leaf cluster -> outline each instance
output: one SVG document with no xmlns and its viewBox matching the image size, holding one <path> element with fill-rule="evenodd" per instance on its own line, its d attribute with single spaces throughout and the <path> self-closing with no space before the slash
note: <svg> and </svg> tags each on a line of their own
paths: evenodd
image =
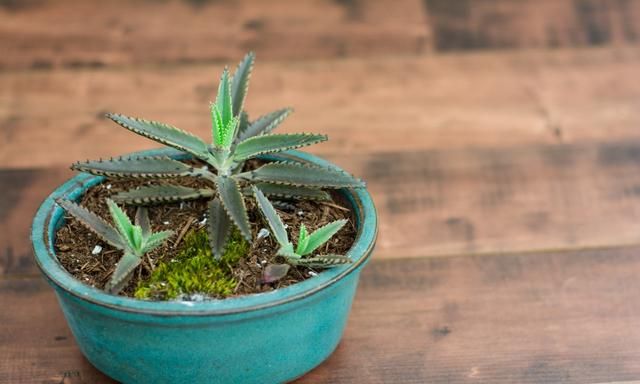
<svg viewBox="0 0 640 384">
<path fill-rule="evenodd" d="M 267 197 L 278 203 L 282 200 L 297 199 L 329 200 L 330 196 L 325 189 L 356 188 L 365 186 L 362 181 L 339 169 L 285 161 L 267 163 L 253 170 L 245 170 L 245 162 L 265 154 L 281 152 L 326 141 L 326 135 L 306 133 L 276 134 L 271 132 L 293 111 L 289 108 L 280 109 L 252 120 L 243 108 L 255 59 L 253 53 L 248 53 L 238 65 L 232 76 L 226 67 L 220 78 L 215 99 L 210 105 L 212 125 L 210 142 L 168 124 L 113 113 L 106 115 L 117 124 L 132 132 L 183 152 L 202 162 L 205 166 L 195 166 L 164 156 L 132 156 L 74 163 L 71 169 L 112 178 L 136 178 L 156 181 L 165 180 L 171 183 L 147 185 L 115 194 L 108 202 L 115 229 L 91 212 L 67 200 L 57 201 L 61 206 L 108 242 L 125 252 L 106 288 L 114 293 L 122 288 L 144 255 L 167 239 L 173 232 L 152 233 L 144 206 L 200 199 L 208 200 L 207 239 L 211 256 L 220 262 L 230 243 L 231 233 L 237 233 L 247 241 L 251 241 L 251 231 L 246 200 L 255 198 L 280 245 L 278 253 L 292 265 L 329 266 L 351 262 L 347 257 L 339 255 L 309 256 L 345 225 L 346 221 L 342 220 L 331 223 L 311 233 L 302 225 L 295 250 L 289 239 L 284 226 Z M 173 289 L 201 289 L 205 291 L 225 289 L 205 286 L 212 276 L 200 281 L 198 277 L 188 278 L 189 273 L 203 266 L 208 255 L 197 254 L 180 266 L 182 273 L 167 265 L 158 271 L 174 283 Z M 115 202 L 140 206 L 134 225 Z M 185 178 L 196 178 L 203 181 L 205 186 L 197 188 L 180 185 Z M 269 269 L 286 273 L 287 268 L 274 266 Z"/>
<path fill-rule="evenodd" d="M 221 76 L 215 101 L 211 104 L 212 130 L 212 142 L 208 144 L 198 137 L 168 124 L 117 114 L 107 114 L 110 119 L 130 131 L 189 154 L 205 163 L 205 167 L 195 167 L 164 156 L 141 156 L 75 163 L 71 169 L 114 178 L 168 179 L 172 181 L 172 185 L 150 185 L 116 194 L 113 199 L 121 203 L 142 205 L 202 199 L 209 200 L 209 233 L 213 252 L 216 258 L 221 257 L 231 228 L 235 226 L 247 240 L 252 240 L 245 199 L 252 196 L 250 186 L 257 186 L 268 196 L 275 199 L 310 199 L 325 200 L 331 198 L 323 189 L 362 187 L 363 182 L 336 168 L 314 166 L 293 162 L 275 162 L 265 164 L 255 170 L 243 171 L 243 163 L 260 155 L 285 151 L 325 141 L 326 135 L 305 133 L 291 134 L 274 134 L 270 133 L 292 112 L 290 108 L 281 109 L 251 121 L 243 108 L 255 56 L 250 52 L 239 64 L 232 77 L 226 68 Z M 205 180 L 208 186 L 203 188 L 192 188 L 179 185 L 180 178 L 193 177 Z"/>
<path fill-rule="evenodd" d="M 147 209 L 142 207 L 138 208 L 135 217 L 135 224 L 133 224 L 125 212 L 111 199 L 107 199 L 107 203 L 115 228 L 98 216 L 85 208 L 71 201 L 64 199 L 58 199 L 57 203 L 82 224 L 99 236 L 102 240 L 124 252 L 105 288 L 112 293 L 117 293 L 126 285 L 136 267 L 141 264 L 145 254 L 156 248 L 173 235 L 173 231 L 152 232 Z"/>
<path fill-rule="evenodd" d="M 304 224 L 301 225 L 296 248 L 289 239 L 286 227 L 272 204 L 258 188 L 253 187 L 253 191 L 255 195 L 256 201 L 276 240 L 280 246 L 277 252 L 278 255 L 284 257 L 289 264 L 296 265 L 301 265 L 311 267 L 325 267 L 351 263 L 351 259 L 343 255 L 329 254 L 307 257 L 332 238 L 347 222 L 347 220 L 337 220 L 329 223 L 319 228 L 310 234 Z M 285 276 L 289 268 L 286 266 L 269 266 L 265 272 L 265 280 L 270 281 L 274 281 Z"/>
</svg>

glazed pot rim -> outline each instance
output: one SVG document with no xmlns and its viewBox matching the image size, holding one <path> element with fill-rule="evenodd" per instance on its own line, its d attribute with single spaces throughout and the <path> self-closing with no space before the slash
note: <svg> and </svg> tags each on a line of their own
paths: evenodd
<svg viewBox="0 0 640 384">
<path fill-rule="evenodd" d="M 377 214 L 371 196 L 365 188 L 342 190 L 354 209 L 358 220 L 356 240 L 347 254 L 354 260 L 351 264 L 335 267 L 324 271 L 316 276 L 295 284 L 269 292 L 253 294 L 223 299 L 214 299 L 200 302 L 184 301 L 148 301 L 113 295 L 85 284 L 73 277 L 58 261 L 53 246 L 53 242 L 57 223 L 62 219 L 63 211 L 55 202 L 55 198 L 64 197 L 76 200 L 90 187 L 101 182 L 105 178 L 82 173 L 70 179 L 55 190 L 43 201 L 34 218 L 31 231 L 31 242 L 37 264 L 47 279 L 58 288 L 82 300 L 101 306 L 121 311 L 163 316 L 199 316 L 232 314 L 259 310 L 284 304 L 305 298 L 334 284 L 365 265 L 369 260 L 377 238 Z M 323 159 L 307 153 L 292 150 L 275 155 L 263 156 L 268 160 L 285 160 L 307 162 L 339 169 L 338 167 Z M 189 158 L 171 147 L 134 153 L 130 155 L 166 155 L 178 158 Z"/>
</svg>

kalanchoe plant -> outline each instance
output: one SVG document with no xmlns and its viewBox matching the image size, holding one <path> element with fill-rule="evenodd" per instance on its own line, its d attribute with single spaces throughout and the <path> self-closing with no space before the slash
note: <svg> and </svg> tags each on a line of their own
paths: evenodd
<svg viewBox="0 0 640 384">
<path fill-rule="evenodd" d="M 126 285 L 136 267 L 142 263 L 145 254 L 158 247 L 172 235 L 173 231 L 152 232 L 147 211 L 143 206 L 137 209 L 134 226 L 126 214 L 113 200 L 107 199 L 107 204 L 114 223 L 115 228 L 96 215 L 85 208 L 69 200 L 58 198 L 57 203 L 81 223 L 100 237 L 103 241 L 124 252 L 115 269 L 110 280 L 106 285 L 105 289 L 111 293 L 117 293 Z"/>
<path fill-rule="evenodd" d="M 182 177 L 195 177 L 207 181 L 208 186 L 203 188 L 193 188 L 177 185 L 152 185 L 118 193 L 112 199 L 123 203 L 141 205 L 209 198 L 209 232 L 211 245 L 214 255 L 219 258 L 229 237 L 231 226 L 235 225 L 247 240 L 251 240 L 250 226 L 244 198 L 252 195 L 250 186 L 256 185 L 268 196 L 275 198 L 315 199 L 319 200 L 331 198 L 322 188 L 361 187 L 363 182 L 344 172 L 331 168 L 313 166 L 292 162 L 272 162 L 250 171 L 243 171 L 244 162 L 263 154 L 280 152 L 322 142 L 328 138 L 324 135 L 303 133 L 297 134 L 270 134 L 292 111 L 287 108 L 270 113 L 251 122 L 243 107 L 255 55 L 250 53 L 242 60 L 233 76 L 225 69 L 221 77 L 215 102 L 211 104 L 212 128 L 212 143 L 208 144 L 200 138 L 167 124 L 116 114 L 107 114 L 109 118 L 130 131 L 185 152 L 205 163 L 206 167 L 194 167 L 165 156 L 132 157 L 77 163 L 71 167 L 76 170 L 116 178 L 178 179 Z"/>
<path fill-rule="evenodd" d="M 312 267 L 329 267 L 341 264 L 351 263 L 351 259 L 347 256 L 331 254 L 308 257 L 316 250 L 324 244 L 340 230 L 347 222 L 347 220 L 337 220 L 325 225 L 310 234 L 303 223 L 300 228 L 299 237 L 295 249 L 293 244 L 289 239 L 287 231 L 285 226 L 277 212 L 271 203 L 259 189 L 254 186 L 253 189 L 257 203 L 274 236 L 280 247 L 277 252 L 277 255 L 284 257 L 288 264 Z M 285 276 L 289 268 L 287 264 L 274 264 L 266 267 L 263 279 L 266 282 L 273 282 Z"/>
</svg>

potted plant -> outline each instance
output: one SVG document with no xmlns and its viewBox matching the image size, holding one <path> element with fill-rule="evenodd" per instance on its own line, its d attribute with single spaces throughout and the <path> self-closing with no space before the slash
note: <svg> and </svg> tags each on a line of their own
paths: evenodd
<svg viewBox="0 0 640 384">
<path fill-rule="evenodd" d="M 122 383 L 256 383 L 285 382 L 299 377 L 325 360 L 337 346 L 345 326 L 360 273 L 372 253 L 377 233 L 377 219 L 374 205 L 362 182 L 323 159 L 294 150 L 328 139 L 324 135 L 271 133 L 292 111 L 284 108 L 251 121 L 243 106 L 255 55 L 248 53 L 231 76 L 226 68 L 221 77 L 215 102 L 211 103 L 212 144 L 167 124 L 114 114 L 107 116 L 126 129 L 170 147 L 104 160 L 75 163 L 71 168 L 81 172 L 48 195 L 35 216 L 31 234 L 36 261 L 48 282 L 53 286 L 65 316 L 83 354 L 100 370 Z"/>
</svg>

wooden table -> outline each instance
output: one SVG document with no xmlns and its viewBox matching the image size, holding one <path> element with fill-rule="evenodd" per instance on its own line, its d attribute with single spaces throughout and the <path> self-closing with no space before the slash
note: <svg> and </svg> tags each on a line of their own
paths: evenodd
<svg viewBox="0 0 640 384">
<path fill-rule="evenodd" d="M 569 0 L 279 1 L 57 1 L 0 1 L 0 383 L 110 383 L 81 356 L 50 289 L 39 275 L 30 251 L 28 229 L 33 212 L 47 193 L 72 174 L 66 167 L 76 159 L 103 157 L 153 147 L 154 143 L 131 135 L 102 119 L 106 110 L 167 121 L 206 137 L 209 127 L 207 101 L 213 98 L 217 74 L 224 65 L 236 63 L 249 48 L 257 52 L 258 60 L 247 105 L 253 116 L 290 104 L 297 110 L 281 132 L 328 132 L 331 142 L 311 148 L 367 180 L 380 212 L 380 237 L 374 260 L 364 272 L 344 339 L 330 359 L 298 382 L 303 383 L 637 383 L 640 379 L 640 26 L 640 0 Z"/>
</svg>

